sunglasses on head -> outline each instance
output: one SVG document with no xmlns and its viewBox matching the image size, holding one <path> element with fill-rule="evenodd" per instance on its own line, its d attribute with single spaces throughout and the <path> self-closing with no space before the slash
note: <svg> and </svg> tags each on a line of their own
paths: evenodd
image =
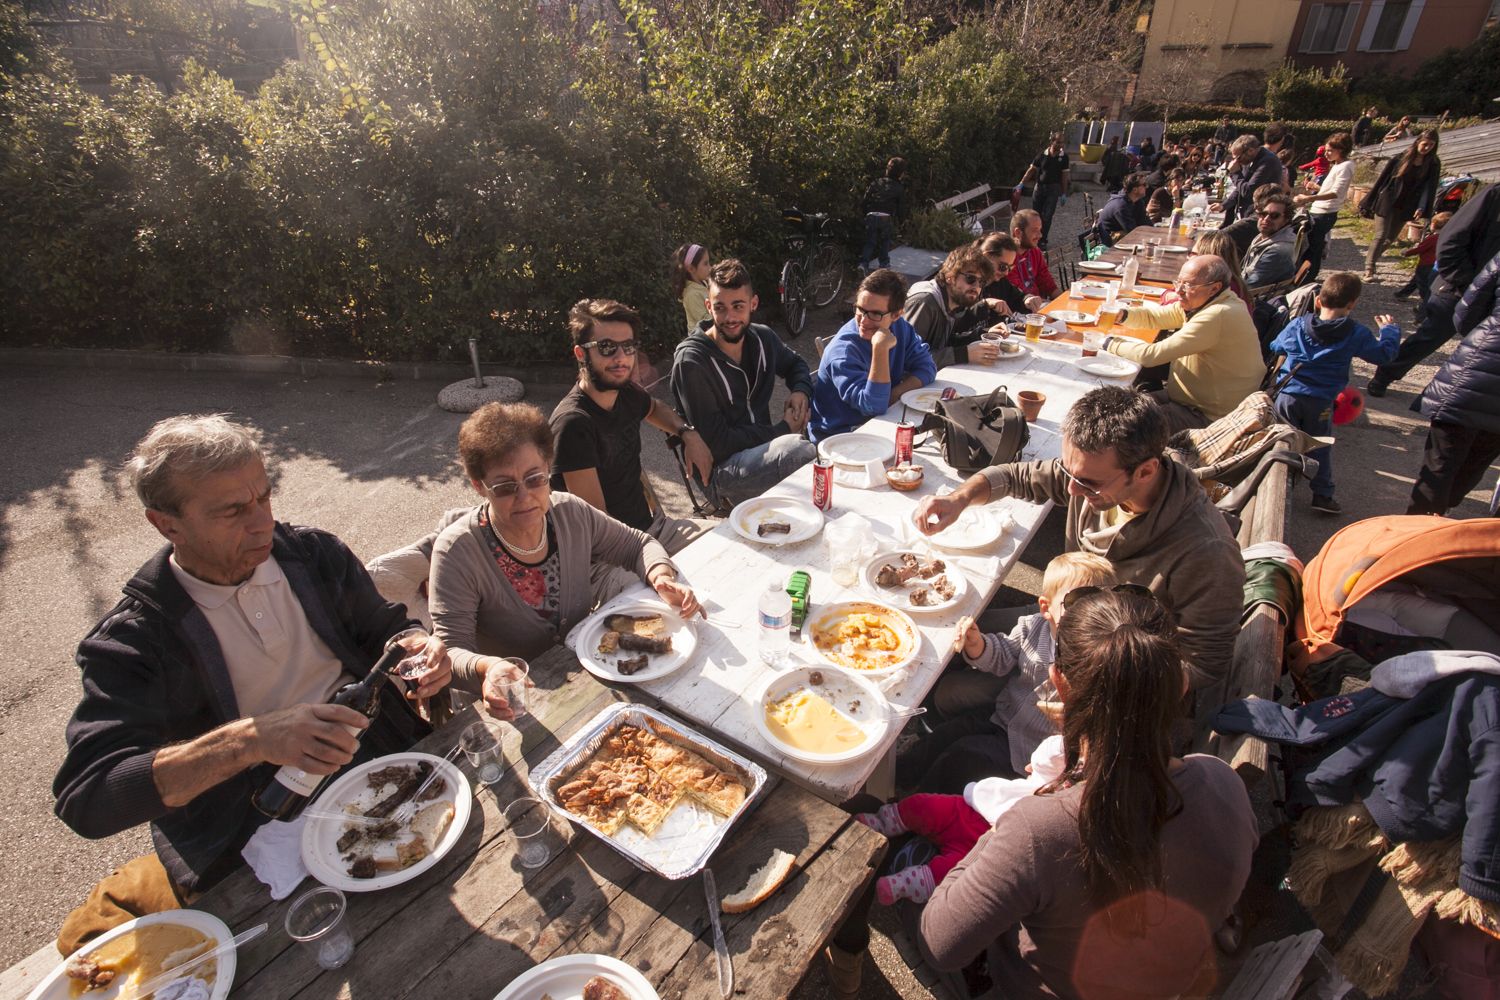
<svg viewBox="0 0 1500 1000">
<path fill-rule="evenodd" d="M 613 357 L 617 351 L 623 351 L 626 356 L 635 356 L 638 345 L 634 339 L 625 341 L 618 341 L 602 340 L 589 342 L 579 345 L 585 349 L 596 349 L 601 357 L 608 358 Z"/>
<path fill-rule="evenodd" d="M 534 492 L 547 487 L 550 482 L 550 474 L 546 472 L 537 472 L 524 477 L 521 481 L 505 480 L 484 486 L 495 498 L 511 498 L 517 495 L 523 486 L 529 492 Z"/>
<path fill-rule="evenodd" d="M 1108 592 L 1125 593 L 1145 597 L 1160 603 L 1156 597 L 1149 588 L 1138 584 L 1126 583 L 1107 588 L 1103 588 L 1096 586 L 1083 586 L 1075 587 L 1064 596 L 1062 602 L 1064 609 L 1070 609 L 1079 600 L 1092 595 Z"/>
</svg>

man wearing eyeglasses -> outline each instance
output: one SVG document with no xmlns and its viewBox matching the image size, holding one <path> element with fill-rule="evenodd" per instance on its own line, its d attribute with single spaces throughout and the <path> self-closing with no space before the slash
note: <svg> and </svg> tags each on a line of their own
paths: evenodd
<svg viewBox="0 0 1500 1000">
<path fill-rule="evenodd" d="M 931 383 L 937 370 L 925 342 L 902 316 L 907 294 L 904 280 L 893 270 L 880 268 L 863 279 L 856 294 L 855 317 L 843 326 L 824 350 L 814 388 L 809 434 L 813 441 L 859 427 L 870 418 L 883 414 L 907 392 Z"/>
<path fill-rule="evenodd" d="M 750 322 L 758 303 L 748 269 L 739 260 L 727 259 L 715 265 L 710 274 L 708 305 L 713 319 L 683 340 L 676 348 L 670 384 L 681 414 L 700 432 L 714 460 L 710 483 L 721 496 L 733 502 L 755 497 L 816 456 L 816 446 L 801 436 L 808 423 L 813 386 L 810 368 L 770 327 Z M 779 421 L 771 420 L 771 398 L 778 378 L 790 390 Z"/>
<path fill-rule="evenodd" d="M 904 317 L 927 347 L 936 366 L 967 363 L 992 364 L 998 357 L 998 347 L 979 341 L 982 328 L 975 329 L 968 335 L 956 336 L 954 332 L 959 315 L 979 302 L 984 288 L 994 277 L 994 266 L 975 243 L 951 250 L 935 278 L 914 283 L 906 295 Z"/>
<path fill-rule="evenodd" d="M 1243 301 L 1232 289 L 1230 269 L 1221 257 L 1206 254 L 1192 257 L 1183 267 L 1174 286 L 1180 301 L 1166 306 L 1140 306 L 1121 311 L 1117 325 L 1132 329 L 1177 331 L 1150 344 L 1132 337 L 1110 336 L 1104 341 L 1105 350 L 1145 366 L 1170 365 L 1165 389 L 1149 395 L 1162 407 L 1171 431 L 1203 427 L 1229 413 L 1261 384 L 1266 370 L 1255 325 Z"/>
<path fill-rule="evenodd" d="M 1066 506 L 1065 550 L 1089 552 L 1110 560 L 1119 582 L 1143 585 L 1178 615 L 1180 648 L 1191 669 L 1190 686 L 1197 692 L 1195 717 L 1201 722 L 1209 721 L 1227 696 L 1221 684 L 1230 667 L 1243 599 L 1244 565 L 1238 546 L 1222 514 L 1212 504 L 1191 470 L 1164 455 L 1169 430 L 1161 410 L 1142 394 L 1122 387 L 1103 387 L 1087 393 L 1069 411 L 1062 425 L 1061 459 L 1000 464 L 977 473 L 950 495 L 924 497 L 913 513 L 915 526 L 930 536 L 951 525 L 968 506 L 1014 497 L 1033 503 L 1051 502 Z"/>
<path fill-rule="evenodd" d="M 637 311 L 608 298 L 576 302 L 569 314 L 569 330 L 579 371 L 578 382 L 553 410 L 549 422 L 556 442 L 551 471 L 552 488 L 576 495 L 618 520 L 657 538 L 671 555 L 702 533 L 704 525 L 651 512 L 641 481 L 641 447 L 640 428 L 642 420 L 670 435 L 680 435 L 689 467 L 705 483 L 713 470 L 713 459 L 701 435 L 669 407 L 660 403 L 633 381 L 641 319 Z"/>
<path fill-rule="evenodd" d="M 1292 196 L 1279 190 L 1258 201 L 1256 209 L 1258 235 L 1251 242 L 1244 261 L 1242 274 L 1246 285 L 1252 289 L 1286 280 L 1292 277 L 1295 271 L 1295 231 L 1291 224 L 1294 207 Z"/>
</svg>

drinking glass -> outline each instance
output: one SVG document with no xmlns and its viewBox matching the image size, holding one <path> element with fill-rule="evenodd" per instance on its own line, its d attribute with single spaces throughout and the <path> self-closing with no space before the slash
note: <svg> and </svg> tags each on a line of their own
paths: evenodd
<svg viewBox="0 0 1500 1000">
<path fill-rule="evenodd" d="M 524 868 L 533 869 L 545 865 L 551 856 L 551 816 L 547 806 L 537 799 L 523 797 L 515 800 L 504 809 L 504 816 L 516 842 L 517 859 Z"/>
<path fill-rule="evenodd" d="M 1085 289 L 1085 280 L 1079 279 L 1072 282 L 1070 288 L 1070 299 L 1074 302 L 1081 302 L 1086 300 Z"/>
<path fill-rule="evenodd" d="M 320 967 L 327 970 L 338 969 L 347 963 L 353 955 L 355 943 L 348 923 L 345 919 L 347 904 L 343 891 L 332 887 L 318 886 L 297 897 L 289 907 L 285 919 L 285 929 L 289 936 L 306 947 Z"/>
<path fill-rule="evenodd" d="M 1045 317 L 1039 314 L 1032 313 L 1025 316 L 1025 337 L 1028 342 L 1038 342 L 1045 322 Z"/>
<path fill-rule="evenodd" d="M 857 582 L 862 541 L 868 534 L 867 525 L 853 515 L 847 514 L 837 520 L 832 521 L 825 527 L 824 535 L 828 550 L 831 578 L 836 586 L 847 588 L 854 586 Z"/>
<path fill-rule="evenodd" d="M 492 785 L 500 780 L 504 769 L 501 741 L 498 734 L 490 724 L 483 722 L 475 722 L 466 728 L 461 735 L 460 743 L 471 764 L 475 768 L 477 780 L 484 785 Z"/>
<path fill-rule="evenodd" d="M 528 662 L 518 657 L 502 657 L 498 663 L 487 670 L 483 687 L 484 697 L 491 698 L 498 696 L 505 699 L 514 713 L 514 722 L 527 715 L 526 695 L 529 670 Z"/>
<path fill-rule="evenodd" d="M 1118 317 L 1118 307 L 1110 305 L 1104 305 L 1098 312 L 1096 324 L 1101 332 L 1107 331 L 1111 330 Z"/>
<path fill-rule="evenodd" d="M 1082 357 L 1095 357 L 1101 349 L 1105 334 L 1099 330 L 1092 329 L 1084 331 L 1082 338 Z M 1101 322 L 1104 314 L 1101 310 L 1100 318 Z M 1111 313 L 1111 326 L 1113 321 L 1113 313 Z"/>
<path fill-rule="evenodd" d="M 413 681 L 427 672 L 426 655 L 424 650 L 416 653 L 410 653 L 401 660 L 392 672 L 393 676 L 409 682 Z M 386 649 L 409 637 L 418 636 L 425 640 L 430 636 L 426 629 L 414 626 L 396 634 L 386 641 Z"/>
<path fill-rule="evenodd" d="M 1037 709 L 1051 722 L 1060 728 L 1063 716 L 1063 705 L 1059 691 L 1053 682 L 1049 673 L 1034 689 Z"/>
<path fill-rule="evenodd" d="M 1161 257 L 1161 243 L 1160 239 L 1148 239 L 1147 244 L 1147 259 L 1150 261 L 1159 261 Z"/>
</svg>

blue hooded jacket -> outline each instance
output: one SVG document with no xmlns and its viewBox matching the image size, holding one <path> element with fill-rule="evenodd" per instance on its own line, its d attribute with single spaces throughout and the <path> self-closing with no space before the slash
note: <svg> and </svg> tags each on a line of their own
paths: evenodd
<svg viewBox="0 0 1500 1000">
<path fill-rule="evenodd" d="M 871 418 L 885 413 L 891 406 L 891 389 L 907 376 L 916 376 L 924 386 L 935 378 L 936 366 L 928 347 L 908 321 L 898 318 L 890 328 L 896 340 L 889 357 L 890 383 L 872 384 L 868 378 L 871 365 L 871 344 L 859 334 L 857 319 L 851 319 L 838 332 L 824 350 L 813 391 L 809 435 L 814 442 L 834 434 L 855 429 Z"/>
<path fill-rule="evenodd" d="M 1311 314 L 1296 318 L 1284 328 L 1270 344 L 1271 353 L 1286 356 L 1278 375 L 1283 378 L 1298 362 L 1302 366 L 1281 391 L 1291 394 L 1332 402 L 1348 384 L 1352 360 L 1357 357 L 1373 364 L 1384 364 L 1395 358 L 1400 345 L 1400 329 L 1395 323 L 1382 327 L 1378 339 L 1368 328 L 1348 316 L 1326 321 Z"/>
</svg>

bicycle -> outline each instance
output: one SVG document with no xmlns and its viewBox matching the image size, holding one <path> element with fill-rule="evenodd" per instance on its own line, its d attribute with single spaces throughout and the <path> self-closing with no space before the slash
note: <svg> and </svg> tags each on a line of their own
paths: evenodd
<svg viewBox="0 0 1500 1000">
<path fill-rule="evenodd" d="M 789 336 L 796 337 L 805 329 L 807 309 L 825 307 L 835 301 L 842 289 L 845 277 L 846 251 L 834 232 L 835 222 L 825 213 L 805 213 L 793 208 L 782 211 L 783 222 L 792 230 L 784 237 L 784 247 L 792 256 L 783 263 L 780 276 L 779 293 Z"/>
</svg>

